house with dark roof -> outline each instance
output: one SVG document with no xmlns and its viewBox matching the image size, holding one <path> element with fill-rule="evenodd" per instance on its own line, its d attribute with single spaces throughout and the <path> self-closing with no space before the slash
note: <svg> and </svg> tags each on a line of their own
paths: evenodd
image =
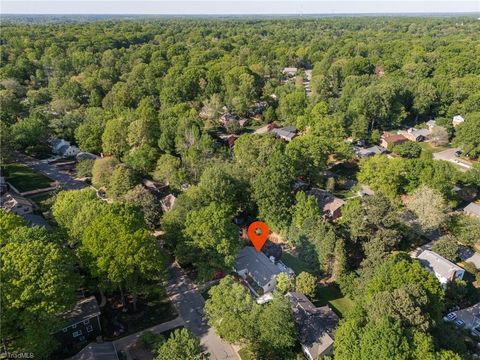
<svg viewBox="0 0 480 360">
<path fill-rule="evenodd" d="M 476 217 L 480 217 L 480 205 L 472 202 L 468 204 L 463 210 L 466 215 Z"/>
<path fill-rule="evenodd" d="M 341 208 L 346 202 L 323 189 L 313 188 L 306 194 L 314 196 L 317 201 L 318 206 L 319 206 L 323 213 L 323 216 L 325 219 L 334 220 L 341 216 Z"/>
<path fill-rule="evenodd" d="M 293 126 L 289 126 L 281 128 L 276 128 L 272 129 L 272 133 L 273 133 L 278 137 L 288 142 L 292 140 L 297 134 L 298 130 Z"/>
<path fill-rule="evenodd" d="M 447 283 L 456 279 L 462 280 L 465 271 L 462 268 L 432 251 L 428 250 L 425 250 L 416 257 L 420 262 L 423 267 L 433 274 L 434 274 L 444 288 L 446 287 Z"/>
<path fill-rule="evenodd" d="M 238 275 L 245 279 L 249 277 L 266 293 L 273 291 L 276 286 L 276 276 L 282 272 L 290 274 L 291 270 L 281 266 L 277 266 L 274 259 L 270 259 L 262 252 L 257 252 L 252 246 L 245 246 L 240 252 L 235 261 L 234 268 Z"/>
<path fill-rule="evenodd" d="M 235 114 L 231 113 L 226 113 L 221 116 L 219 121 L 224 125 L 226 125 L 230 122 L 237 122 L 240 127 L 243 127 L 247 125 L 248 123 L 248 119 L 242 118 L 239 116 Z"/>
<path fill-rule="evenodd" d="M 335 332 L 339 322 L 339 317 L 331 310 L 329 306 L 316 307 L 304 294 L 293 292 L 289 292 L 286 296 L 290 301 L 293 313 L 299 341 L 303 352 L 308 360 L 314 360 L 328 355 L 332 355 L 333 351 Z"/>
<path fill-rule="evenodd" d="M 100 317 L 101 313 L 96 299 L 93 295 L 92 297 L 85 298 L 77 302 L 74 308 L 61 314 L 61 317 L 66 321 L 66 325 L 59 331 L 55 335 L 60 342 L 65 346 L 69 346 L 89 340 L 94 339 L 101 335 L 101 328 Z"/>
</svg>

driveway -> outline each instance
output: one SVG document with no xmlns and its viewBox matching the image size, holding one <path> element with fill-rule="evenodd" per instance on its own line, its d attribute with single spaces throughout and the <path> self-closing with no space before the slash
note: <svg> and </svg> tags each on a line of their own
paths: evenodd
<svg viewBox="0 0 480 360">
<path fill-rule="evenodd" d="M 480 253 L 476 252 L 473 250 L 469 248 L 462 246 L 461 245 L 459 252 L 459 256 L 462 261 L 467 262 L 472 262 L 480 271 Z"/>
<path fill-rule="evenodd" d="M 167 286 L 167 293 L 184 322 L 187 329 L 200 338 L 201 345 L 210 355 L 209 359 L 214 360 L 237 360 L 238 358 L 231 345 L 216 335 L 213 329 L 209 327 L 206 320 L 203 316 L 203 310 L 205 303 L 204 299 L 198 291 L 193 283 L 183 271 L 183 270 L 173 263 L 168 269 L 169 280 Z"/>
<path fill-rule="evenodd" d="M 462 150 L 459 148 L 451 148 L 453 149 L 449 149 L 439 152 L 433 153 L 433 158 L 436 160 L 442 160 L 450 162 L 456 165 L 458 165 L 459 170 L 463 172 L 465 172 L 469 169 L 471 168 L 471 164 L 459 158 L 456 154 L 456 152 Z"/>
<path fill-rule="evenodd" d="M 476 319 L 475 318 L 476 315 L 480 315 L 480 302 L 468 308 L 459 310 L 460 311 L 456 311 L 457 317 L 459 319 L 463 320 L 465 323 L 465 327 L 469 329 L 472 329 Z"/>
<path fill-rule="evenodd" d="M 81 181 L 75 179 L 70 175 L 66 173 L 60 171 L 55 165 L 49 164 L 43 160 L 38 160 L 28 156 L 21 154 L 17 153 L 15 156 L 16 161 L 24 164 L 30 168 L 40 172 L 46 176 L 56 181 L 60 184 L 61 188 L 65 190 L 75 190 L 84 188 L 88 186 L 87 184 Z"/>
</svg>

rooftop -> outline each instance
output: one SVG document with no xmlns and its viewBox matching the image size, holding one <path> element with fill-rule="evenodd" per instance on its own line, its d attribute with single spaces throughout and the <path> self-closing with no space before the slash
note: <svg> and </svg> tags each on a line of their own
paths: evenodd
<svg viewBox="0 0 480 360">
<path fill-rule="evenodd" d="M 464 212 L 470 213 L 476 215 L 476 216 L 480 216 L 480 205 L 475 203 L 471 202 L 464 208 Z"/>
<path fill-rule="evenodd" d="M 387 142 L 391 142 L 393 143 L 407 140 L 403 135 L 390 133 L 388 132 L 384 132 L 382 135 L 382 139 L 383 139 Z"/>
<path fill-rule="evenodd" d="M 443 277 L 449 279 L 453 276 L 456 271 L 462 271 L 463 269 L 458 266 L 450 261 L 446 259 L 434 252 L 429 250 L 425 250 L 417 256 L 423 267 L 430 271 Z"/>
<path fill-rule="evenodd" d="M 264 286 L 268 284 L 275 275 L 281 273 L 281 270 L 262 252 L 257 252 L 252 246 L 245 246 L 240 252 L 235 261 L 235 268 L 237 271 L 246 270 L 259 286 Z"/>
<path fill-rule="evenodd" d="M 316 199 L 319 206 L 324 212 L 328 212 L 332 213 L 339 208 L 345 204 L 345 201 L 324 190 L 316 188 L 312 188 L 308 193 L 308 195 L 313 195 Z"/>
<path fill-rule="evenodd" d="M 280 128 L 276 128 L 271 131 L 276 134 L 278 136 L 286 139 L 289 140 L 293 139 L 296 136 L 297 130 L 295 127 L 291 126 L 287 126 L 287 127 Z"/>
<path fill-rule="evenodd" d="M 325 354 L 326 351 L 333 345 L 334 341 L 335 330 L 338 325 L 339 317 L 327 306 L 317 307 L 311 303 L 305 295 L 300 293 L 291 292 L 286 295 L 290 300 L 294 314 L 295 322 L 299 335 L 299 340 L 302 345 L 306 347 L 314 359 Z"/>
<path fill-rule="evenodd" d="M 62 312 L 62 316 L 72 325 L 91 318 L 100 315 L 100 310 L 96 299 L 93 295 L 92 297 L 84 298 L 77 302 L 74 308 L 63 313 Z"/>
</svg>

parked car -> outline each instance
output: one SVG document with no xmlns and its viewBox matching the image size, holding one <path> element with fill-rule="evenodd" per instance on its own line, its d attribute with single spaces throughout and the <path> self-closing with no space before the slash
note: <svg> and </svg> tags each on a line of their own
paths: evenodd
<svg viewBox="0 0 480 360">
<path fill-rule="evenodd" d="M 463 320 L 459 319 L 458 318 L 455 322 L 455 325 L 460 328 L 463 328 L 461 327 L 465 326 L 465 322 Z"/>
<path fill-rule="evenodd" d="M 476 336 L 480 336 L 480 325 L 472 329 L 471 333 Z"/>
<path fill-rule="evenodd" d="M 456 313 L 454 312 L 450 312 L 452 313 L 449 313 L 443 317 L 443 320 L 446 321 L 454 321 L 457 317 Z"/>
</svg>

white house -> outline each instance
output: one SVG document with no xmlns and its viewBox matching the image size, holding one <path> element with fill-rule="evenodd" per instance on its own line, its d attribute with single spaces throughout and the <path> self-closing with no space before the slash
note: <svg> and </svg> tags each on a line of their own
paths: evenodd
<svg viewBox="0 0 480 360">
<path fill-rule="evenodd" d="M 257 252 L 252 246 L 245 246 L 240 252 L 236 259 L 234 267 L 239 276 L 245 279 L 249 277 L 266 293 L 273 291 L 276 286 L 276 276 L 283 272 L 287 274 L 291 273 L 289 268 L 278 266 L 262 252 Z"/>
<path fill-rule="evenodd" d="M 443 287 L 445 288 L 448 282 L 452 281 L 456 279 L 462 280 L 464 273 L 464 269 L 463 269 L 450 261 L 446 259 L 434 252 L 429 250 L 425 250 L 417 256 L 422 266 L 435 275 Z"/>
<path fill-rule="evenodd" d="M 454 115 L 452 122 L 454 127 L 458 126 L 459 125 L 464 122 L 464 118 L 460 115 L 456 115 L 455 117 Z"/>
</svg>

